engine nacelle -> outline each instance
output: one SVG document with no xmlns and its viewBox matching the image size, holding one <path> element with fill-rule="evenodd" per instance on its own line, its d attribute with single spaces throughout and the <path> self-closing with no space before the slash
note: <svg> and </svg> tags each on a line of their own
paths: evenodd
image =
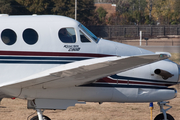
<svg viewBox="0 0 180 120">
<path fill-rule="evenodd" d="M 161 61 L 160 61 L 146 65 L 136 68 L 130 70 L 117 74 L 119 77 L 120 75 L 119 80 L 126 80 L 128 81 L 128 85 L 132 85 L 151 86 L 169 86 L 173 85 L 178 84 L 179 76 L 179 68 L 176 63 L 173 62 L 169 60 L 163 60 Z M 121 77 L 122 76 L 124 77 Z"/>
</svg>

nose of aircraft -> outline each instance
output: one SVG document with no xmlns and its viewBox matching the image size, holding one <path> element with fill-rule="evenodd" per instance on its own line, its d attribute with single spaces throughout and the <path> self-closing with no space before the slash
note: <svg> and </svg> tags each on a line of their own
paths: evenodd
<svg viewBox="0 0 180 120">
<path fill-rule="evenodd" d="M 180 65 L 177 65 L 179 70 L 179 78 L 178 82 L 180 82 Z"/>
</svg>

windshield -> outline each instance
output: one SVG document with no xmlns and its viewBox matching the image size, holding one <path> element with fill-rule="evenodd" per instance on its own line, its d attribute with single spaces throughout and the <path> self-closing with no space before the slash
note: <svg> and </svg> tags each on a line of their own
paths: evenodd
<svg viewBox="0 0 180 120">
<path fill-rule="evenodd" d="M 92 39 L 96 42 L 98 42 L 99 38 L 97 37 L 89 30 L 84 26 L 81 24 L 78 26 Z"/>
</svg>

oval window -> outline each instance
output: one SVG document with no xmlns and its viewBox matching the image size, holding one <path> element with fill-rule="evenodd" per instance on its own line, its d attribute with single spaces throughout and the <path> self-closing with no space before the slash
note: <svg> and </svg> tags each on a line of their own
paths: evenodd
<svg viewBox="0 0 180 120">
<path fill-rule="evenodd" d="M 7 45 L 12 45 L 16 42 L 17 38 L 17 36 L 15 32 L 13 30 L 9 29 L 6 29 L 2 31 L 1 36 L 2 41 Z"/>
<path fill-rule="evenodd" d="M 35 44 L 38 40 L 38 35 L 36 31 L 30 28 L 29 28 L 25 30 L 24 30 L 23 34 L 23 38 L 26 43 L 30 45 L 31 45 Z"/>
</svg>

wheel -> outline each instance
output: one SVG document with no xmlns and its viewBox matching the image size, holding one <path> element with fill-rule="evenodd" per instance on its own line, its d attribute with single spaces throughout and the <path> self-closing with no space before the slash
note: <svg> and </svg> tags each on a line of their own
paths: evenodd
<svg viewBox="0 0 180 120">
<path fill-rule="evenodd" d="M 164 116 L 162 112 L 161 114 L 157 115 L 154 120 L 164 120 Z M 170 120 L 175 120 L 170 114 L 166 113 L 167 115 L 167 119 Z"/>
<path fill-rule="evenodd" d="M 44 115 L 43 116 L 43 120 L 52 120 L 50 118 Z M 39 120 L 38 117 L 39 116 L 34 116 L 34 117 L 29 120 Z"/>
</svg>

